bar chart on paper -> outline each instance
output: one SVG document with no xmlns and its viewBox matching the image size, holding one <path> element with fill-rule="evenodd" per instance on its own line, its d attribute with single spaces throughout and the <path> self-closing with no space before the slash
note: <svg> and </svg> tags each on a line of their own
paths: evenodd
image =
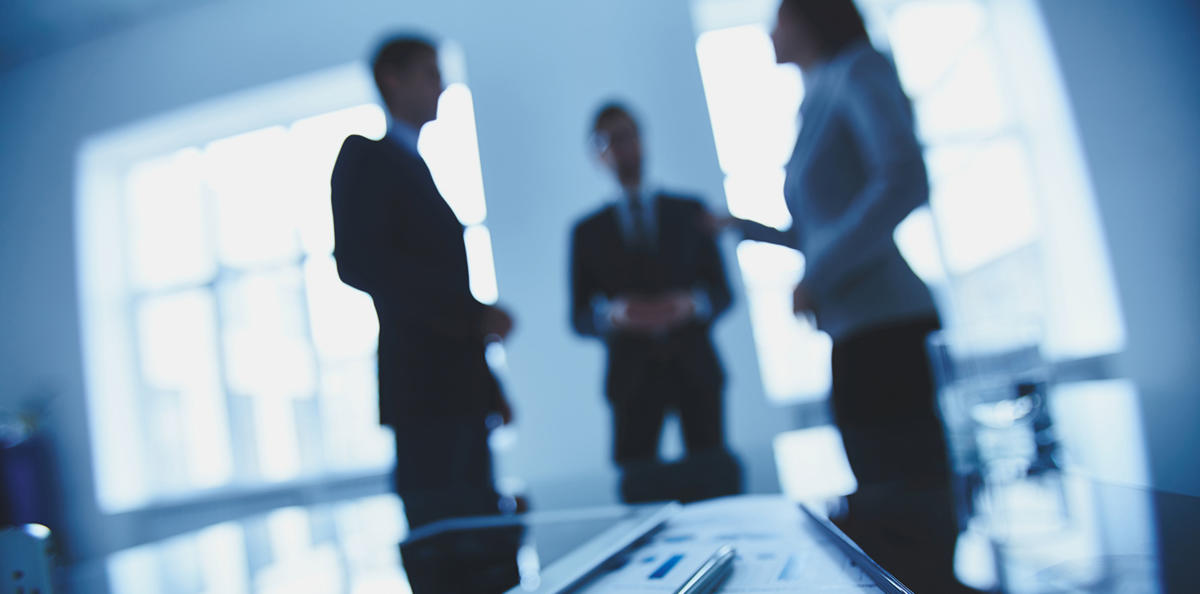
<svg viewBox="0 0 1200 594">
<path fill-rule="evenodd" d="M 761 508 L 748 507 L 744 513 L 727 509 L 721 514 L 711 513 L 703 504 L 686 510 L 663 530 L 636 549 L 610 561 L 603 574 L 582 591 L 641 593 L 674 592 L 723 545 L 733 546 L 737 551 L 731 574 L 721 587 L 720 592 L 740 593 L 804 591 L 838 593 L 878 592 L 877 587 L 869 575 L 857 566 L 831 542 L 802 519 L 792 506 L 777 506 L 770 515 L 764 515 Z"/>
</svg>

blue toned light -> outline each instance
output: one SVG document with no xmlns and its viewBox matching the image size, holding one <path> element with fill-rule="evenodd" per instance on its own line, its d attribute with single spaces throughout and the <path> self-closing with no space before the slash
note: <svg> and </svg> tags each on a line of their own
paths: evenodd
<svg viewBox="0 0 1200 594">
<path fill-rule="evenodd" d="M 206 192 L 199 150 L 185 149 L 167 156 L 145 161 L 131 168 L 125 182 L 125 220 L 127 251 L 133 284 L 138 288 L 157 289 L 173 285 L 203 282 L 214 274 L 216 267 L 213 239 L 207 231 L 213 214 L 206 201 Z"/>
<path fill-rule="evenodd" d="M 379 426 L 375 357 L 377 322 L 370 298 L 340 282 L 331 254 L 334 242 L 330 201 L 330 175 L 343 139 L 351 133 L 381 139 L 387 128 L 382 108 L 373 104 L 369 71 L 340 67 L 279 88 L 273 86 L 222 100 L 219 109 L 197 107 L 90 140 L 80 156 L 79 259 L 97 497 L 105 512 L 133 511 L 171 497 L 212 493 L 235 486 L 253 489 L 306 474 L 326 476 L 347 471 L 383 471 L 394 457 L 390 433 Z M 449 112 L 462 121 L 464 95 L 461 91 L 448 94 Z"/>
<path fill-rule="evenodd" d="M 792 292 L 803 273 L 803 258 L 798 252 L 775 245 L 745 241 L 737 247 L 737 259 L 743 275 L 763 384 L 769 398 L 778 403 L 821 399 L 827 395 L 831 382 L 830 357 L 832 343 L 828 335 L 816 330 L 808 320 L 797 318 L 792 312 Z"/>
<path fill-rule="evenodd" d="M 461 222 L 468 226 L 480 224 L 485 220 L 487 213 L 485 200 L 472 97 L 470 91 L 463 83 L 449 85 L 439 100 L 437 119 L 427 124 L 422 130 L 418 145 L 419 151 L 426 161 L 440 191 Z"/>
<path fill-rule="evenodd" d="M 804 92 L 798 69 L 776 65 L 769 35 L 763 26 L 751 25 L 714 30 L 700 34 L 696 49 L 720 165 L 724 173 L 727 204 L 730 214 L 782 229 L 792 224 L 783 196 L 784 170 L 796 139 L 799 107 Z M 790 249 L 744 241 L 738 248 L 738 262 L 742 272 L 765 392 L 771 400 L 782 403 L 823 398 L 828 393 L 830 378 L 828 359 L 830 348 L 829 338 L 792 314 L 791 293 L 802 272 L 802 257 Z"/>
<path fill-rule="evenodd" d="M 487 228 L 481 225 L 476 225 L 467 228 L 464 233 L 464 241 L 466 248 L 469 270 L 470 290 L 477 300 L 486 304 L 493 304 L 498 301 L 499 295 L 490 233 Z"/>
<path fill-rule="evenodd" d="M 775 168 L 747 169 L 727 176 L 724 183 L 729 213 L 736 217 L 751 220 L 780 229 L 785 229 L 791 225 L 792 220 L 784 199 L 784 188 L 785 172 L 780 166 Z"/>
<path fill-rule="evenodd" d="M 770 39 L 764 27 L 751 25 L 705 32 L 698 37 L 696 50 L 721 168 L 727 175 L 749 169 L 760 169 L 764 167 L 781 167 L 787 162 L 795 141 L 798 110 L 804 92 L 798 69 L 776 65 Z"/>
</svg>

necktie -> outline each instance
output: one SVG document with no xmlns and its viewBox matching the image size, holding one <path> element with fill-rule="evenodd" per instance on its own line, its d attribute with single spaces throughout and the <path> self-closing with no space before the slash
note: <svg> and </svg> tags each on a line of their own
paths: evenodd
<svg viewBox="0 0 1200 594">
<path fill-rule="evenodd" d="M 632 236 L 632 245 L 635 250 L 642 251 L 648 250 L 650 246 L 649 236 L 645 218 L 645 208 L 642 199 L 638 196 L 630 196 L 630 213 L 632 220 L 631 234 Z"/>
<path fill-rule="evenodd" d="M 630 240 L 630 253 L 634 283 L 639 291 L 651 293 L 655 291 L 661 282 L 662 273 L 659 269 L 653 243 L 652 231 L 646 219 L 646 208 L 648 207 L 640 196 L 630 196 L 629 213 L 631 217 Z"/>
</svg>

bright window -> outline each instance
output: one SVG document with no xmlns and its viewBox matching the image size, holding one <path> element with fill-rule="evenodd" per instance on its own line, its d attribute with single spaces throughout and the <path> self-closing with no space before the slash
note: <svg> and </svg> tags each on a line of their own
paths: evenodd
<svg viewBox="0 0 1200 594">
<path fill-rule="evenodd" d="M 161 541 L 117 552 L 105 561 L 109 592 L 130 593 L 192 592 L 200 594 L 293 593 L 398 593 L 411 591 L 401 565 L 397 543 L 406 536 L 402 508 L 395 497 L 375 496 L 309 507 L 284 507 L 261 515 L 229 521 Z"/>
<path fill-rule="evenodd" d="M 89 386 L 98 499 L 104 511 L 115 512 L 231 487 L 260 488 L 300 480 L 389 470 L 394 441 L 378 423 L 375 351 L 378 327 L 370 297 L 340 282 L 334 261 L 329 179 L 342 140 L 352 133 L 380 139 L 386 131 L 384 112 L 374 104 L 361 104 L 324 111 L 260 128 L 157 151 L 90 148 L 80 215 L 85 230 L 80 244 L 94 247 L 84 259 L 85 317 L 89 319 L 89 354 L 106 379 Z M 419 148 L 448 202 L 464 224 L 472 292 L 488 304 L 498 299 L 470 91 L 463 83 L 450 84 L 439 104 L 438 118 L 422 132 Z M 172 130 L 152 125 L 135 132 L 121 147 L 149 145 Z"/>
<path fill-rule="evenodd" d="M 697 52 L 719 160 L 725 179 L 727 204 L 731 214 L 782 229 L 792 224 L 783 197 L 784 170 L 797 134 L 797 116 L 804 89 L 797 70 L 775 65 L 770 40 L 762 26 L 750 25 L 709 31 L 699 35 Z M 806 321 L 797 320 L 791 313 L 791 292 L 803 271 L 803 257 L 790 248 L 744 241 L 736 252 L 744 282 L 765 391 L 772 400 L 780 402 L 821 399 L 829 390 L 831 340 Z"/>
<path fill-rule="evenodd" d="M 933 247 L 920 253 L 940 253 L 945 282 L 933 282 L 945 298 L 942 309 L 950 323 L 968 327 L 1038 326 L 1047 355 L 1059 360 L 1118 352 L 1123 342 L 1123 326 L 1091 192 L 1052 53 L 1036 4 L 1030 0 L 861 0 L 878 39 L 888 42 L 902 81 L 915 106 L 920 137 L 926 147 L 932 185 L 928 230 L 919 233 Z M 924 259 L 909 241 L 919 234 L 901 228 L 896 239 L 921 276 Z"/>
<path fill-rule="evenodd" d="M 1043 84 L 1032 90 L 1021 76 L 1052 70 L 1052 55 L 1023 39 L 1037 29 L 1036 10 L 1016 10 L 1016 3 L 987 0 L 860 0 L 874 44 L 891 52 L 904 87 L 914 102 L 919 136 L 926 149 L 932 189 L 929 207 L 918 208 L 895 230 L 895 242 L 916 273 L 932 287 L 948 323 L 994 323 L 1003 320 L 1046 325 L 1049 342 L 1074 355 L 1112 352 L 1121 341 L 1120 321 L 1108 277 L 1091 263 L 1104 257 L 1086 193 L 1066 194 L 1061 178 L 1074 174 L 1061 164 L 1072 145 L 1059 128 L 1044 125 L 1053 88 Z M 798 69 L 776 65 L 767 29 L 777 3 L 695 0 L 699 34 L 696 48 L 730 213 L 782 229 L 791 224 L 782 195 L 785 165 L 794 144 L 803 89 Z M 803 273 L 803 257 L 787 249 L 744 242 L 738 249 L 765 390 L 776 403 L 821 399 L 829 389 L 829 338 L 790 313 L 790 292 Z M 1092 294 L 1100 305 L 1086 311 L 1054 304 Z M 1052 237 L 1042 232 L 1049 223 L 1059 230 Z M 1056 279 L 1071 276 L 1071 286 Z"/>
</svg>

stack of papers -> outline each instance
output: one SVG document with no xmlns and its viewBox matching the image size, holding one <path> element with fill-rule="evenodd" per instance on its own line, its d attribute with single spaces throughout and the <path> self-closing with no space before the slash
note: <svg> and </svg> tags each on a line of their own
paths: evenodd
<svg viewBox="0 0 1200 594">
<path fill-rule="evenodd" d="M 880 591 L 868 574 L 843 553 L 828 535 L 793 503 L 776 496 L 741 496 L 689 505 L 669 520 L 664 528 L 651 536 L 641 545 L 607 563 L 604 572 L 579 591 L 645 593 L 674 592 L 722 545 L 732 545 L 737 552 L 731 575 L 719 592 L 743 593 L 766 592 L 806 592 L 855 593 Z"/>
</svg>

